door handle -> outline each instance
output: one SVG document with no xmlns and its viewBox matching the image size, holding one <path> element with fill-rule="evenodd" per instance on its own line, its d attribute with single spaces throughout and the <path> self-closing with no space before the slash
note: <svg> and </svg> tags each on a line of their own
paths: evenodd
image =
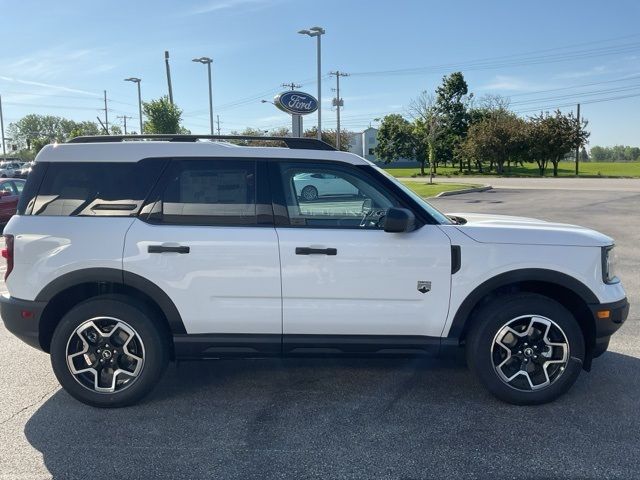
<svg viewBox="0 0 640 480">
<path fill-rule="evenodd" d="M 175 246 L 153 245 L 148 245 L 148 253 L 173 253 L 186 254 L 190 253 L 190 246 Z"/>
<path fill-rule="evenodd" d="M 300 247 L 296 247 L 295 251 L 296 255 L 306 255 L 321 254 L 326 255 L 333 256 L 337 255 L 337 248 L 327 248 L 321 249 L 323 248 Z"/>
</svg>

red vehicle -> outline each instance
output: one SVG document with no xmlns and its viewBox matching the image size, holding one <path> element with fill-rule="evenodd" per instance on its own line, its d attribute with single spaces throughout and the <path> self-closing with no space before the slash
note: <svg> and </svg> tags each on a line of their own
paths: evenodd
<svg viewBox="0 0 640 480">
<path fill-rule="evenodd" d="M 25 184 L 25 180 L 21 179 L 0 179 L 0 224 L 4 224 L 8 222 L 11 217 L 16 213 L 17 206 L 19 198 Z"/>
</svg>

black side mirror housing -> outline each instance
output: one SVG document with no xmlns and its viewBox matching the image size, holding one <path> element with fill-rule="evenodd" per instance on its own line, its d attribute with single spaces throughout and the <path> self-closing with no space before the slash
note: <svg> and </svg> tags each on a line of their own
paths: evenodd
<svg viewBox="0 0 640 480">
<path fill-rule="evenodd" d="M 415 227 L 415 216 L 409 209 L 391 207 L 387 210 L 384 221 L 384 231 L 391 233 L 399 233 L 412 231 Z"/>
</svg>

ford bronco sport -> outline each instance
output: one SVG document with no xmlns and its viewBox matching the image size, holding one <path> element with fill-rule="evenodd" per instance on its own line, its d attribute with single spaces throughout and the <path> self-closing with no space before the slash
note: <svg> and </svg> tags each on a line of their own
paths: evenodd
<svg viewBox="0 0 640 480">
<path fill-rule="evenodd" d="M 40 152 L 22 194 L 17 213 L 4 228 L 7 294 L 1 298 L 1 314 L 7 328 L 25 342 L 50 354 L 53 370 L 64 389 L 84 403 L 102 407 L 124 406 L 138 401 L 156 385 L 169 361 L 179 359 L 308 355 L 434 355 L 446 347 L 465 346 L 469 367 L 489 391 L 502 400 L 517 404 L 536 404 L 551 401 L 569 389 L 583 369 L 607 349 L 610 337 L 625 321 L 629 308 L 623 288 L 613 272 L 613 239 L 587 228 L 517 217 L 457 213 L 446 216 L 382 170 L 362 158 L 311 139 L 277 139 L 284 147 L 237 146 L 230 137 L 196 136 L 132 137 L 79 137 L 66 144 L 49 145 Z"/>
</svg>

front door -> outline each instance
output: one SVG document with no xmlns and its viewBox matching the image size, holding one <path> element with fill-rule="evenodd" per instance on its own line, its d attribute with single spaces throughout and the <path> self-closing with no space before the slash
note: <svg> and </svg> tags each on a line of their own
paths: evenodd
<svg viewBox="0 0 640 480">
<path fill-rule="evenodd" d="M 282 162 L 272 168 L 272 183 L 276 183 L 280 193 L 280 224 L 277 228 L 282 269 L 283 329 L 285 344 L 288 336 L 304 335 L 351 336 L 412 336 L 439 337 L 447 316 L 450 290 L 451 260 L 450 241 L 437 225 L 422 225 L 414 231 L 402 233 L 387 233 L 383 230 L 384 214 L 389 207 L 405 207 L 400 200 L 370 176 L 356 167 L 327 162 L 309 163 Z M 309 187 L 317 176 L 333 178 L 340 184 L 339 193 L 319 195 L 310 199 L 301 190 Z M 325 187 L 321 190 L 326 192 L 332 189 Z"/>
<path fill-rule="evenodd" d="M 236 159 L 176 159 L 171 162 L 139 218 L 134 221 L 126 236 L 123 264 L 124 270 L 141 276 L 153 282 L 167 293 L 179 311 L 188 334 L 277 334 L 278 349 L 282 331 L 281 314 L 280 266 L 276 232 L 273 228 L 270 199 L 260 182 L 257 161 Z"/>
</svg>

